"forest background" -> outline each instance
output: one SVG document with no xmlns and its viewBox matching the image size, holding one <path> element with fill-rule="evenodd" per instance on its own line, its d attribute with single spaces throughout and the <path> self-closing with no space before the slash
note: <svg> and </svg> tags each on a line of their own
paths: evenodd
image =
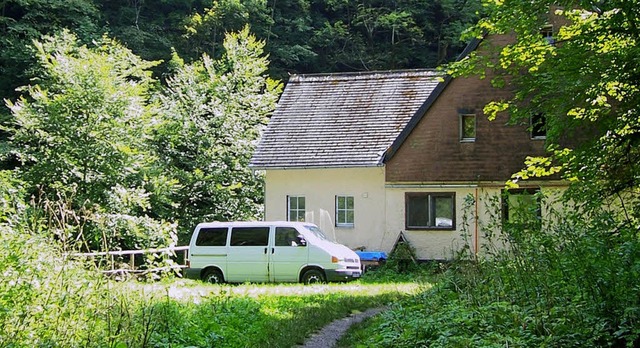
<svg viewBox="0 0 640 348">
<path fill-rule="evenodd" d="M 527 159 L 524 169 L 514 175 L 512 183 L 558 173 L 570 186 L 558 210 L 541 217 L 535 208 L 516 226 L 503 225 L 500 198 L 495 199 L 493 226 L 502 230 L 495 243 L 511 247 L 485 250 L 491 258 L 453 264 L 433 289 L 397 303 L 355 339 L 358 344 L 383 347 L 554 346 L 640 347 L 640 190 L 640 60 L 640 10 L 636 0 L 521 0 L 361 1 L 218 1 L 159 0 L 155 1 L 9 0 L 0 2 L 0 96 L 5 100 L 0 125 L 0 275 L 0 346 L 102 346 L 102 342 L 150 342 L 143 331 L 157 333 L 156 343 L 184 339 L 151 322 L 175 323 L 184 317 L 167 298 L 165 308 L 150 300 L 129 301 L 130 291 L 115 295 L 112 283 L 63 257 L 72 250 L 134 249 L 176 245 L 199 221 L 259 218 L 262 213 L 262 178 L 246 166 L 289 73 L 302 73 L 433 67 L 448 61 L 464 46 L 458 35 L 469 26 L 468 36 L 515 34 L 516 42 L 447 66 L 453 76 L 493 72 L 492 85 L 515 89 L 511 99 L 489 102 L 483 113 L 492 119 L 499 112 L 509 112 L 514 122 L 527 122 L 533 113 L 542 113 L 546 120 L 548 157 Z M 551 40 L 540 35 L 552 9 L 568 23 L 554 30 Z M 580 139 L 579 146 L 564 149 L 562 139 Z M 222 338 L 214 326 L 205 332 L 213 342 Z M 164 315 L 165 321 L 148 320 L 150 313 Z M 194 338 L 204 337 L 198 325 Z M 147 319 L 136 322 L 134 313 Z"/>
<path fill-rule="evenodd" d="M 331 0 L 222 0 L 218 1 L 192 0 L 11 0 L 0 3 L 0 95 L 7 104 L 0 111 L 2 118 L 2 163 L 5 192 L 19 192 L 6 197 L 5 206 L 29 210 L 30 221 L 43 221 L 46 227 L 29 227 L 33 230 L 51 231 L 66 249 L 136 249 L 185 243 L 194 225 L 204 220 L 260 219 L 263 199 L 262 178 L 247 167 L 251 152 L 289 74 L 415 68 L 434 68 L 456 56 L 465 45 L 459 34 L 479 18 L 480 0 L 339 1 Z"/>
</svg>

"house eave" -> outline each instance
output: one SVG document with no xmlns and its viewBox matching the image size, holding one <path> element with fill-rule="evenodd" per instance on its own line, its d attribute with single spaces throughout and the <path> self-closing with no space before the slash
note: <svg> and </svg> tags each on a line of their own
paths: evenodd
<svg viewBox="0 0 640 348">
<path fill-rule="evenodd" d="M 355 169 L 370 168 L 379 168 L 385 165 L 381 163 L 376 164 L 350 165 L 312 165 L 290 166 L 268 166 L 250 165 L 249 167 L 254 170 L 298 170 L 321 169 L 347 169 L 351 168 Z"/>
<path fill-rule="evenodd" d="M 449 182 L 445 181 L 431 182 L 385 182 L 385 188 L 400 189 L 441 188 L 453 189 L 466 188 L 506 188 L 506 181 L 486 180 L 488 181 L 477 181 L 469 182 L 453 181 Z M 519 183 L 520 188 L 541 187 L 545 187 L 549 188 L 558 187 L 565 187 L 569 185 L 568 181 L 555 179 L 551 179 L 547 180 L 533 180 Z"/>
</svg>

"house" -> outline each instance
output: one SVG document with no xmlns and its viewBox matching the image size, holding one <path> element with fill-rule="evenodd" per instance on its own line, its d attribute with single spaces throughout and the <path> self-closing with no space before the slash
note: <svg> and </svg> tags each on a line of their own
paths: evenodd
<svg viewBox="0 0 640 348">
<path fill-rule="evenodd" d="M 480 252 L 487 232 L 491 201 L 499 196 L 511 174 L 522 169 L 526 156 L 544 155 L 544 132 L 528 125 L 509 125 L 505 114 L 490 122 L 482 111 L 486 103 L 509 92 L 492 88 L 487 78 L 451 78 L 431 69 L 291 76 L 251 161 L 251 167 L 265 171 L 265 220 L 303 220 L 316 223 L 332 238 L 354 249 L 390 252 L 401 235 L 413 246 L 419 259 L 450 259 L 455 251 L 466 245 L 474 252 Z M 562 189 L 562 181 L 532 182 L 524 191 Z M 477 40 L 468 46 L 463 56 L 476 49 L 481 41 Z"/>
</svg>

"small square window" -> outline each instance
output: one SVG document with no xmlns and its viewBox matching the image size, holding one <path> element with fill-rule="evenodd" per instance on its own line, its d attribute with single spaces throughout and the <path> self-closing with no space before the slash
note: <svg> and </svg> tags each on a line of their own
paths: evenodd
<svg viewBox="0 0 640 348">
<path fill-rule="evenodd" d="M 503 226 L 508 229 L 515 228 L 522 230 L 534 230 L 539 229 L 542 217 L 542 206 L 540 192 L 539 188 L 527 188 L 523 189 L 514 189 L 503 192 L 502 201 Z"/>
<path fill-rule="evenodd" d="M 531 116 L 530 120 L 530 124 L 531 138 L 534 139 L 546 139 L 546 119 L 543 113 L 536 113 Z"/>
<path fill-rule="evenodd" d="M 288 221 L 305 221 L 305 196 L 288 196 L 288 209 L 287 213 Z"/>
<path fill-rule="evenodd" d="M 336 196 L 336 226 L 341 227 L 352 227 L 354 224 L 354 196 Z"/>
<path fill-rule="evenodd" d="M 471 142 L 475 141 L 476 137 L 476 114 L 460 114 L 460 140 L 464 142 Z"/>
<path fill-rule="evenodd" d="M 551 25 L 544 25 L 540 30 L 540 34 L 543 38 L 548 44 L 553 45 L 555 42 L 553 30 L 553 26 Z"/>
</svg>

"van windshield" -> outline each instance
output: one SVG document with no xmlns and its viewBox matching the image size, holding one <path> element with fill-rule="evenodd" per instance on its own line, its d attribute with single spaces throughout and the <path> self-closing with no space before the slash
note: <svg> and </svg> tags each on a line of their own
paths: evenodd
<svg viewBox="0 0 640 348">
<path fill-rule="evenodd" d="M 307 230 L 311 231 L 314 235 L 322 240 L 328 240 L 327 238 L 324 234 L 318 227 L 310 225 L 306 225 L 308 226 L 304 226 Z"/>
</svg>

